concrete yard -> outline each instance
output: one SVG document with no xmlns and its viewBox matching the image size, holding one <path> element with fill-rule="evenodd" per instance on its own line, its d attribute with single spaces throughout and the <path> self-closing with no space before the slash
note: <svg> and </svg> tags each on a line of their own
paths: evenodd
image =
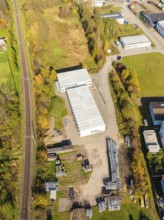
<svg viewBox="0 0 164 220">
<path fill-rule="evenodd" d="M 114 106 L 110 92 L 108 81 L 108 74 L 110 67 L 111 69 L 111 64 L 112 60 L 109 61 L 111 62 L 107 62 L 99 74 L 92 75 L 93 86 L 90 88 L 95 101 L 102 116 L 106 126 L 106 132 L 81 138 L 78 133 L 70 108 L 70 107 L 65 94 L 64 96 L 66 100 L 68 112 L 68 116 L 63 120 L 67 121 L 65 128 L 67 138 L 71 139 L 73 145 L 79 145 L 84 146 L 87 151 L 87 155 L 89 160 L 93 167 L 92 173 L 90 178 L 87 184 L 83 187 L 82 192 L 81 199 L 87 199 L 90 201 L 91 205 L 95 205 L 96 203 L 95 197 L 101 193 L 101 189 L 103 184 L 103 178 L 108 177 L 109 175 L 108 161 L 107 156 L 106 137 L 111 137 L 117 142 L 119 147 L 120 139 L 116 118 Z"/>
</svg>

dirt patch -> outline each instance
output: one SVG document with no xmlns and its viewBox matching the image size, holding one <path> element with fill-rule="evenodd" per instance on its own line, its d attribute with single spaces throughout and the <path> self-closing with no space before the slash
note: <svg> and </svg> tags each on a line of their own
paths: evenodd
<svg viewBox="0 0 164 220">
<path fill-rule="evenodd" d="M 72 203 L 69 199 L 65 198 L 59 198 L 58 205 L 58 211 L 61 212 L 69 211 L 71 209 L 72 205 Z"/>
<path fill-rule="evenodd" d="M 70 214 L 70 220 L 87 220 L 86 214 L 84 209 L 83 209 L 77 208 L 79 209 L 74 209 Z"/>
</svg>

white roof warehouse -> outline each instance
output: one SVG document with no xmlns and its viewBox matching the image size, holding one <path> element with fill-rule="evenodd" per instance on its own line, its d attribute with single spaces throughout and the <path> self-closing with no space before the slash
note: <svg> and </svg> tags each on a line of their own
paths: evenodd
<svg viewBox="0 0 164 220">
<path fill-rule="evenodd" d="M 72 88 L 83 85 L 91 86 L 92 84 L 92 82 L 89 74 L 87 70 L 85 69 L 76 69 L 78 70 L 74 70 L 61 73 L 58 73 L 57 76 L 60 89 L 61 92 L 65 92 L 67 88 Z"/>
<path fill-rule="evenodd" d="M 72 113 L 73 113 L 77 128 L 80 135 L 82 137 L 105 131 L 105 124 L 100 113 L 98 109 L 91 93 L 88 87 L 86 86 L 82 86 L 76 88 L 68 89 L 67 92 L 68 99 L 71 107 Z"/>
<path fill-rule="evenodd" d="M 143 34 L 139 35 L 128 36 L 120 37 L 120 41 L 122 45 L 123 48 L 128 49 L 138 48 L 142 47 L 146 47 L 151 46 L 151 41 Z"/>
</svg>

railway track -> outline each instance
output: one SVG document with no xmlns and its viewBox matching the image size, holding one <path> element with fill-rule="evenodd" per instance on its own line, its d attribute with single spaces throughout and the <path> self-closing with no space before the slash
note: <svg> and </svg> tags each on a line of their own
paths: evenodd
<svg viewBox="0 0 164 220">
<path fill-rule="evenodd" d="M 33 153 L 33 138 L 32 140 L 33 134 L 33 127 L 32 120 L 33 122 L 32 100 L 32 92 L 31 94 L 32 89 L 29 70 L 28 69 L 28 63 L 26 57 L 26 53 L 24 41 L 22 31 L 21 22 L 21 18 L 19 10 L 19 8 L 17 0 L 13 0 L 14 11 L 16 23 L 17 35 L 19 50 L 21 66 L 22 76 L 22 94 L 24 118 L 24 158 L 23 165 L 22 186 L 21 193 L 20 206 L 19 219 L 24 220 L 30 220 L 31 218 L 31 196 L 32 175 Z"/>
</svg>

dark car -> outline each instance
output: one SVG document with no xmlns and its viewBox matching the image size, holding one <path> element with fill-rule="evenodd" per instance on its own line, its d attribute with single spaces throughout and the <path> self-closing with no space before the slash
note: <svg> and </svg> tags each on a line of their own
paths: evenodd
<svg viewBox="0 0 164 220">
<path fill-rule="evenodd" d="M 121 60 L 122 56 L 121 58 L 121 55 L 118 55 L 117 58 L 117 60 Z"/>
</svg>

